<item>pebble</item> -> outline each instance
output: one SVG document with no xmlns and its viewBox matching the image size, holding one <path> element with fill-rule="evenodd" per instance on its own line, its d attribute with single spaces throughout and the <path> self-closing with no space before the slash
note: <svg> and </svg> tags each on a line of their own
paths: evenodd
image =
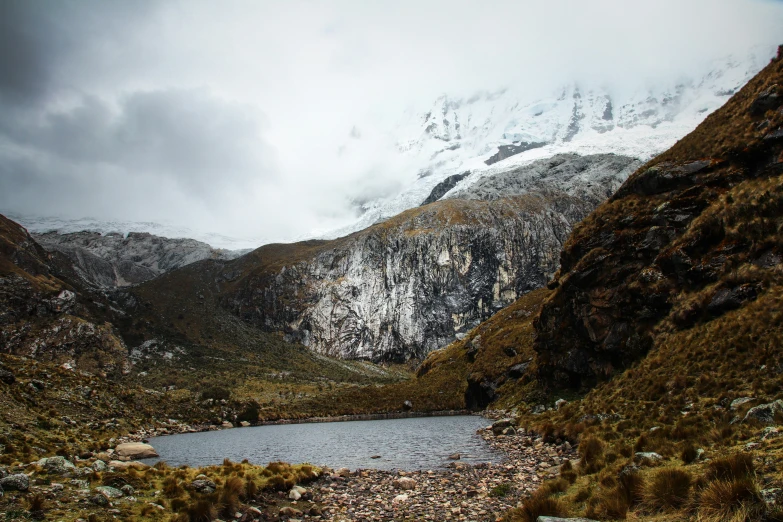
<svg viewBox="0 0 783 522">
<path fill-rule="evenodd" d="M 543 481 L 555 476 L 562 462 L 576 457 L 570 445 L 544 444 L 540 439 L 521 430 L 517 433 L 496 437 L 491 427 L 478 432 L 495 449 L 506 454 L 504 462 L 470 465 L 460 462 L 441 470 L 393 471 L 361 469 L 351 473 L 344 469 L 328 474 L 311 485 L 312 498 L 323 507 L 324 517 L 331 520 L 358 521 L 410 520 L 433 521 L 451 520 L 493 522 L 504 516 L 506 512 L 535 491 Z M 508 484 L 512 487 L 504 497 L 489 496 L 490 490 L 502 484 Z"/>
</svg>

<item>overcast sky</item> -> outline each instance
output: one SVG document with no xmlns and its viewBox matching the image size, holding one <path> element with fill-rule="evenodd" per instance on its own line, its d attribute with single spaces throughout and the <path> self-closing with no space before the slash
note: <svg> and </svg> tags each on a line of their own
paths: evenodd
<svg viewBox="0 0 783 522">
<path fill-rule="evenodd" d="M 574 80 L 617 85 L 679 77 L 709 60 L 783 40 L 783 2 L 767 0 L 547 1 L 278 1 L 0 0 L 0 209 L 34 215 L 169 222 L 191 228 L 237 236 L 292 239 L 345 224 L 354 215 L 350 200 L 395 189 L 403 165 L 389 155 L 390 143 L 367 139 L 358 155 L 338 155 L 356 123 L 386 125 L 407 108 L 425 106 L 442 92 L 458 96 L 514 85 L 542 92 Z"/>
</svg>

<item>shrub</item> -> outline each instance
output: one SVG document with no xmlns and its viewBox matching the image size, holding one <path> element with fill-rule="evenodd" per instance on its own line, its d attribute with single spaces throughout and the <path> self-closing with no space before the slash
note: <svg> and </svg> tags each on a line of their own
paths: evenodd
<svg viewBox="0 0 783 522">
<path fill-rule="evenodd" d="M 710 462 L 706 475 L 709 480 L 721 480 L 726 481 L 747 478 L 752 478 L 755 474 L 755 468 L 752 456 L 748 454 L 738 453 L 726 458 L 716 459 Z"/>
<path fill-rule="evenodd" d="M 489 493 L 489 497 L 502 497 L 506 496 L 509 492 L 511 488 L 510 484 L 506 483 L 503 483 L 492 488 Z"/>
<path fill-rule="evenodd" d="M 182 496 L 184 494 L 184 490 L 177 479 L 173 475 L 165 478 L 163 482 L 163 486 L 162 490 L 164 495 L 169 498 L 174 498 Z"/>
<path fill-rule="evenodd" d="M 622 471 L 618 476 L 617 483 L 617 494 L 626 502 L 628 506 L 632 506 L 642 501 L 644 492 L 644 482 L 641 475 L 635 471 L 630 469 Z"/>
<path fill-rule="evenodd" d="M 214 504 L 208 500 L 197 500 L 188 507 L 185 513 L 188 519 L 181 522 L 213 522 L 217 517 L 217 510 Z"/>
<path fill-rule="evenodd" d="M 692 483 L 690 475 L 685 471 L 675 468 L 665 468 L 656 471 L 653 475 L 651 480 L 647 484 L 644 491 L 644 504 L 649 508 L 655 511 L 666 511 L 683 507 L 688 500 Z"/>
<path fill-rule="evenodd" d="M 245 492 L 245 484 L 243 480 L 235 476 L 228 479 L 222 489 L 219 496 L 219 503 L 223 515 L 229 517 L 233 517 L 239 506 L 239 496 Z"/>
<path fill-rule="evenodd" d="M 602 468 L 602 459 L 604 451 L 604 444 L 598 438 L 590 436 L 583 439 L 579 444 L 580 466 L 581 470 L 586 474 L 590 474 L 594 473 Z"/>
<path fill-rule="evenodd" d="M 681 453 L 681 460 L 686 464 L 690 464 L 694 462 L 698 457 L 698 451 L 696 447 L 691 443 L 686 444 Z"/>
<path fill-rule="evenodd" d="M 228 389 L 217 386 L 212 386 L 202 391 L 201 395 L 201 399 L 204 400 L 210 399 L 217 400 L 230 400 L 230 392 Z"/>
<path fill-rule="evenodd" d="M 257 495 L 258 491 L 258 487 L 256 483 L 252 480 L 248 480 L 246 484 L 245 495 L 245 499 L 253 499 Z"/>
<path fill-rule="evenodd" d="M 570 484 L 569 481 L 563 478 L 557 478 L 559 479 L 551 480 L 546 482 L 540 487 L 539 492 L 547 496 L 550 496 L 554 494 L 563 492 L 567 490 Z"/>
<path fill-rule="evenodd" d="M 699 514 L 702 519 L 709 522 L 731 522 L 737 520 L 759 520 L 766 511 L 766 506 L 754 482 L 746 477 L 732 480 L 717 480 L 711 483 L 702 491 L 698 501 Z"/>
<path fill-rule="evenodd" d="M 564 503 L 557 499 L 540 494 L 535 494 L 523 502 L 522 506 L 509 512 L 508 520 L 512 522 L 537 522 L 538 518 L 542 516 L 564 517 L 569 514 Z"/>
<path fill-rule="evenodd" d="M 237 420 L 240 422 L 244 421 L 252 423 L 258 422 L 261 409 L 259 404 L 254 399 L 246 406 L 242 412 L 238 415 Z"/>
<path fill-rule="evenodd" d="M 43 514 L 45 509 L 45 499 L 43 495 L 37 493 L 28 498 L 27 505 L 28 510 L 33 517 L 37 519 L 43 518 Z"/>
</svg>

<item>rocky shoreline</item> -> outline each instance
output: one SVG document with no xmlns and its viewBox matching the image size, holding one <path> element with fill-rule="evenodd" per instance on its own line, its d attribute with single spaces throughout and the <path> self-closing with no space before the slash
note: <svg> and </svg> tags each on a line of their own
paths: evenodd
<svg viewBox="0 0 783 522">
<path fill-rule="evenodd" d="M 322 478 L 310 485 L 311 500 L 285 502 L 278 506 L 281 520 L 309 519 L 324 518 L 337 521 L 429 520 L 499 521 L 505 513 L 531 494 L 545 481 L 556 476 L 562 463 L 575 457 L 575 450 L 567 443 L 559 445 L 546 444 L 536 435 L 520 430 L 508 429 L 499 421 L 504 434 L 498 428 L 488 427 L 478 431 L 492 448 L 504 454 L 506 458 L 502 463 L 469 465 L 459 461 L 458 455 L 446 470 L 386 471 L 372 469 L 327 471 Z"/>
<path fill-rule="evenodd" d="M 558 475 L 561 463 L 574 458 L 575 450 L 568 444 L 547 444 L 537 435 L 515 428 L 513 419 L 503 418 L 476 432 L 494 449 L 503 454 L 505 459 L 498 463 L 466 464 L 455 453 L 447 469 L 410 471 L 365 469 L 322 469 L 301 465 L 312 470 L 304 474 L 305 481 L 276 490 L 263 489 L 244 499 L 231 516 L 241 522 L 261 520 L 329 520 L 336 521 L 431 520 L 498 521 L 510 509 L 529 496 L 546 480 Z M 165 486 L 167 480 L 206 496 L 224 483 L 226 474 L 240 470 L 248 477 L 252 474 L 262 478 L 269 470 L 247 463 L 238 464 L 227 461 L 222 465 L 202 468 L 170 468 L 162 463 L 153 469 L 135 460 L 155 455 L 153 447 L 142 443 L 144 437 L 209 429 L 215 426 L 191 426 L 171 420 L 160 426 L 107 441 L 111 447 L 100 453 L 89 453 L 68 458 L 59 456 L 0 469 L 0 497 L 4 502 L 0 514 L 12 512 L 31 498 L 40 498 L 54 514 L 63 515 L 74 510 L 81 514 L 98 513 L 122 516 L 151 511 L 177 510 Z M 197 489 L 201 483 L 209 485 L 209 491 Z M 498 412 L 486 412 L 493 417 Z"/>
</svg>

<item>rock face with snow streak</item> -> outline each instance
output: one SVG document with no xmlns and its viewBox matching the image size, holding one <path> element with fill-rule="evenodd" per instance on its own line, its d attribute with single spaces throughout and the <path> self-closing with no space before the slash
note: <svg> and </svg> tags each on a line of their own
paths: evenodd
<svg viewBox="0 0 783 522">
<path fill-rule="evenodd" d="M 81 232 L 62 234 L 55 232 L 33 234 L 34 238 L 47 250 L 61 252 L 71 260 L 77 273 L 87 282 L 102 288 L 122 287 L 140 283 L 151 279 L 161 274 L 204 259 L 230 259 L 237 256 L 234 252 L 214 249 L 207 244 L 191 239 L 171 239 L 157 236 L 147 233 L 130 233 L 126 236 L 116 233 L 103 234 L 85 231 Z"/>
<path fill-rule="evenodd" d="M 611 196 L 627 177 L 642 165 L 641 161 L 626 156 L 611 154 L 598 154 L 586 156 L 575 154 L 560 154 L 480 179 L 465 189 L 453 191 L 445 196 L 448 198 L 492 200 L 513 195 L 525 194 L 534 191 L 561 191 L 589 202 L 596 206 Z"/>
<path fill-rule="evenodd" d="M 448 199 L 405 212 L 385 222 L 338 240 L 290 245 L 268 245 L 224 267 L 225 280 L 232 281 L 230 290 L 223 293 L 223 305 L 245 320 L 267 330 L 284 331 L 289 339 L 301 342 L 319 352 L 334 356 L 380 360 L 403 360 L 424 355 L 453 341 L 459 333 L 463 334 L 524 293 L 544 285 L 558 268 L 558 255 L 572 227 L 582 219 L 637 166 L 637 160 L 620 156 L 585 158 L 573 155 L 553 162 L 562 167 L 546 183 L 514 183 L 515 178 L 538 177 L 550 167 L 538 165 L 513 172 L 490 191 L 464 195 L 472 199 Z M 592 175 L 580 179 L 578 172 L 588 172 Z M 513 196 L 501 197 L 505 189 Z"/>
</svg>

